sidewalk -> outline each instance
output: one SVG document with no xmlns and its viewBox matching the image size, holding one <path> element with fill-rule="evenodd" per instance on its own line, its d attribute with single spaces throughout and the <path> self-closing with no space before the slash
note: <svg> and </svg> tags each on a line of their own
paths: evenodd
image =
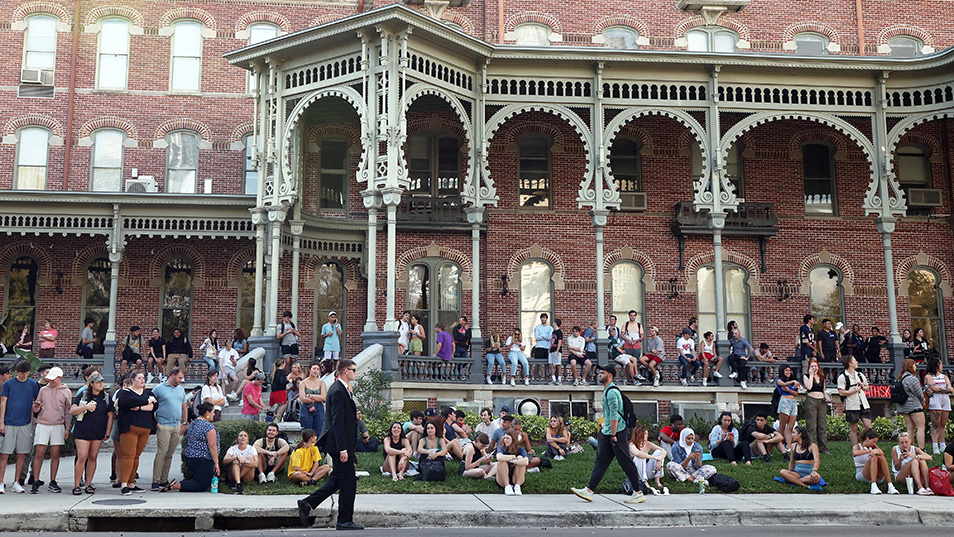
<svg viewBox="0 0 954 537">
<path fill-rule="evenodd" d="M 417 495 L 361 495 L 357 496 L 355 521 L 368 527 L 595 527 L 848 525 L 950 526 L 954 521 L 954 498 L 899 495 L 798 495 L 772 494 L 754 495 L 692 494 L 652 497 L 637 505 L 624 504 L 625 495 L 597 495 L 591 504 L 569 495 L 527 495 L 512 498 L 501 494 Z M 296 500 L 302 496 L 250 496 L 146 492 L 123 497 L 107 486 L 92 496 L 75 497 L 69 494 L 6 494 L 0 498 L 5 516 L 0 518 L 0 531 L 133 531 L 147 524 L 154 530 L 190 530 L 289 527 L 298 526 Z M 316 527 L 333 527 L 335 510 L 328 501 L 313 513 Z"/>
</svg>

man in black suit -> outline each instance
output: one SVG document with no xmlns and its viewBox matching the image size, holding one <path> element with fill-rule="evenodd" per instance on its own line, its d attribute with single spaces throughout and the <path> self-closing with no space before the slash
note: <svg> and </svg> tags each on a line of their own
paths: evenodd
<svg viewBox="0 0 954 537">
<path fill-rule="evenodd" d="M 323 430 L 317 443 L 333 457 L 333 470 L 325 484 L 306 498 L 298 501 L 299 514 L 303 526 L 309 526 L 309 516 L 312 510 L 336 492 L 340 494 L 336 530 L 363 530 L 363 527 L 353 522 L 353 515 L 357 481 L 355 463 L 357 409 L 353 397 L 351 385 L 355 378 L 356 365 L 352 360 L 343 359 L 338 362 L 336 372 L 337 378 L 327 392 L 327 411 Z"/>
</svg>

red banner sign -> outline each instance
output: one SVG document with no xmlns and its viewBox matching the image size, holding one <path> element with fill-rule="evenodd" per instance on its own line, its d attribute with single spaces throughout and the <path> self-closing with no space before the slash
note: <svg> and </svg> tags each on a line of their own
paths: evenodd
<svg viewBox="0 0 954 537">
<path fill-rule="evenodd" d="M 891 399 L 890 386 L 886 385 L 875 385 L 873 386 L 869 386 L 865 393 L 868 399 Z"/>
</svg>

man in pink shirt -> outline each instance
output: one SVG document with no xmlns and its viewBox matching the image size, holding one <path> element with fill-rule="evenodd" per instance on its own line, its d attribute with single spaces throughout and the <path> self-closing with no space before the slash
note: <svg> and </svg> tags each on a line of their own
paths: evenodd
<svg viewBox="0 0 954 537">
<path fill-rule="evenodd" d="M 63 490 L 57 485 L 56 480 L 59 465 L 60 447 L 64 444 L 67 437 L 71 421 L 70 413 L 72 398 L 71 391 L 62 383 L 63 371 L 58 367 L 52 367 L 46 374 L 47 385 L 40 389 L 34 406 L 39 411 L 34 437 L 35 455 L 33 463 L 33 473 L 35 480 L 31 488 L 31 494 L 37 494 L 39 490 L 39 478 L 47 446 L 50 446 L 50 480 L 48 486 L 50 492 L 59 493 Z"/>
<path fill-rule="evenodd" d="M 266 409 L 262 401 L 262 387 L 265 378 L 264 373 L 259 371 L 254 374 L 252 382 L 250 382 L 244 387 L 242 398 L 243 404 L 241 418 L 252 421 L 259 421 L 259 412 Z"/>
</svg>

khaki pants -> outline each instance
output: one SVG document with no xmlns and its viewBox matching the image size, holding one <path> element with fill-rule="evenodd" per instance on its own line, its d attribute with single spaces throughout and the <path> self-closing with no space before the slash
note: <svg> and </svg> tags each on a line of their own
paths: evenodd
<svg viewBox="0 0 954 537">
<path fill-rule="evenodd" d="M 167 378 L 169 376 L 173 367 L 179 367 L 181 371 L 186 372 L 188 356 L 184 353 L 174 353 L 168 355 L 166 361 L 164 370 L 164 374 Z"/>
<path fill-rule="evenodd" d="M 152 483 L 167 483 L 174 453 L 180 440 L 180 432 L 181 428 L 179 425 L 169 426 L 157 424 L 157 451 L 154 462 Z"/>
</svg>

